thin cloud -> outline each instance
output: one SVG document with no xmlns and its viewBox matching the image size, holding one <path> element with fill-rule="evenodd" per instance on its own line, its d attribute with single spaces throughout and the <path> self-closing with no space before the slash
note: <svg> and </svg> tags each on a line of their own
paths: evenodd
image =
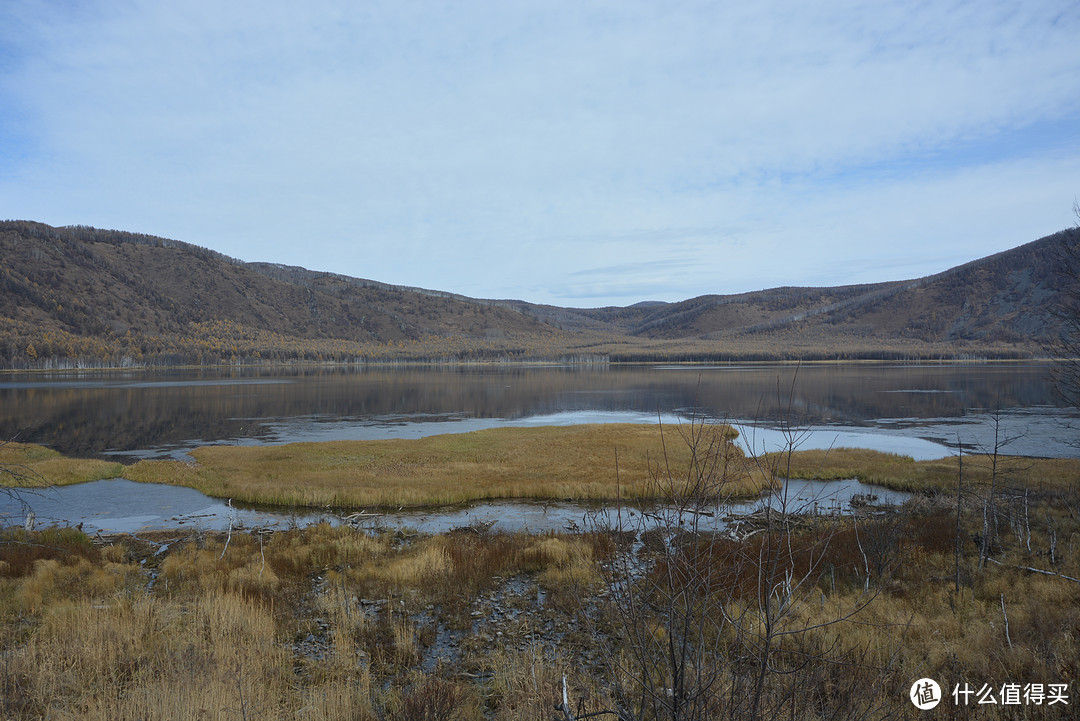
<svg viewBox="0 0 1080 721">
<path fill-rule="evenodd" d="M 486 296 L 587 303 L 636 300 L 621 293 L 657 292 L 663 300 L 776 285 L 819 285 L 836 276 L 818 260 L 866 257 L 866 248 L 903 243 L 915 270 L 932 265 L 944 241 L 967 259 L 1013 246 L 1068 225 L 1080 167 L 1080 10 L 1072 2 L 990 3 L 693 3 L 382 3 L 180 0 L 115 2 L 6 3 L 0 11 L 0 213 L 58 224 L 85 223 L 173 236 L 242 258 L 298 264 L 400 283 Z M 638 267 L 688 264 L 678 283 L 638 278 Z M 585 276 L 598 268 L 613 275 L 605 282 L 556 286 L 560 278 Z M 855 273 L 867 278 L 890 269 L 879 263 Z"/>
</svg>

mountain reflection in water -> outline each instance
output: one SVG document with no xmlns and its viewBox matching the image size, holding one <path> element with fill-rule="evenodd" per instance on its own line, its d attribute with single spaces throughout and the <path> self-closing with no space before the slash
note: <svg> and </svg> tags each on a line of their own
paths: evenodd
<svg viewBox="0 0 1080 721">
<path fill-rule="evenodd" d="M 965 445 L 993 443 L 988 409 L 1000 408 L 1011 435 L 1023 435 L 1005 452 L 1046 456 L 1080 456 L 1069 440 L 1080 436 L 1067 425 L 1076 421 L 1075 411 L 1058 407 L 1045 363 L 946 364 L 833 363 L 796 366 L 771 364 L 596 366 L 312 367 L 10 374 L 0 376 L 0 437 L 43 444 L 70 455 L 125 459 L 177 456 L 206 443 L 272 444 L 303 440 L 359 439 L 415 436 L 507 425 L 591 422 L 652 422 L 692 417 L 738 421 L 767 435 L 782 417 L 814 427 L 821 445 L 858 445 L 918 454 L 946 455 L 959 436 Z"/>
</svg>

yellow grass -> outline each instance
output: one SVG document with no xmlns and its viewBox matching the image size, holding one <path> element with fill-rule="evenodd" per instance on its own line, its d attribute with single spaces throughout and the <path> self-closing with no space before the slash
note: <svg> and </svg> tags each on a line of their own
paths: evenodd
<svg viewBox="0 0 1080 721">
<path fill-rule="evenodd" d="M 810 450 L 793 452 L 789 477 L 816 480 L 831 480 L 855 478 L 865 482 L 905 491 L 955 490 L 959 469 L 959 460 L 955 457 L 915 462 L 911 457 L 861 449 L 837 448 L 829 450 Z M 1080 459 L 1041 459 L 1001 456 L 998 460 L 998 480 L 1000 484 L 1048 491 L 1059 490 L 1080 482 Z M 964 483 L 981 484 L 991 481 L 991 461 L 986 455 L 972 454 L 963 457 Z M 781 465 L 779 472 L 783 475 L 787 466 Z"/>
<path fill-rule="evenodd" d="M 490 499 L 582 500 L 639 499 L 663 496 L 654 479 L 663 474 L 665 454 L 671 468 L 686 469 L 689 457 L 688 446 L 680 434 L 687 428 L 667 427 L 663 435 L 655 424 L 596 424 L 579 426 L 495 429 L 414 439 L 304 443 L 267 447 L 206 446 L 191 452 L 197 462 L 142 461 L 130 466 L 94 459 L 72 459 L 39 445 L 10 443 L 0 446 L 0 485 L 19 486 L 62 485 L 121 476 L 130 480 L 188 486 L 213 496 L 249 502 L 295 506 L 352 508 L 442 505 Z M 837 448 L 793 452 L 789 470 L 786 459 L 779 459 L 777 474 L 803 479 L 828 480 L 851 478 L 909 492 L 954 490 L 959 467 L 956 457 L 917 462 L 906 456 L 861 449 Z M 998 481 L 1006 485 L 1056 492 L 1080 481 L 1080 459 L 1034 459 L 1003 456 L 999 460 Z M 728 443 L 729 461 L 722 493 L 733 496 L 756 495 L 766 484 L 761 472 L 748 473 L 746 460 Z M 975 453 L 964 457 L 964 483 L 986 483 L 991 479 L 990 459 Z M 734 431 L 725 426 L 709 427 L 711 433 L 733 437 Z M 778 459 L 770 455 L 761 466 L 772 467 Z"/>
<path fill-rule="evenodd" d="M 514 635 L 493 636 L 469 611 L 513 576 L 531 577 L 548 591 L 541 618 L 568 629 L 552 591 L 565 586 L 585 589 L 600 572 L 595 562 L 610 559 L 595 535 L 482 535 L 464 531 L 405 539 L 322 525 L 263 536 L 236 531 L 225 551 L 222 537 L 193 534 L 157 558 L 131 541 L 72 555 L 91 544 L 80 534 L 10 532 L 0 540 L 0 718 L 113 719 L 411 719 L 548 718 L 565 673 L 573 700 L 592 699 L 586 709 L 611 708 L 604 696 L 608 670 L 577 667 L 573 655 L 600 642 L 596 636 Z M 949 511 L 914 517 L 899 529 L 896 572 L 869 581 L 875 598 L 850 621 L 833 623 L 863 603 L 863 546 L 851 547 L 852 523 L 806 531 L 833 539 L 820 563 L 821 577 L 797 587 L 788 627 L 813 629 L 778 638 L 773 658 L 812 662 L 796 680 L 819 691 L 833 718 L 856 717 L 823 694 L 855 677 L 858 702 L 868 699 L 903 718 L 912 711 L 906 696 L 912 680 L 928 675 L 949 689 L 956 683 L 1068 683 L 1080 673 L 1080 583 L 991 563 L 980 571 L 969 533 L 982 527 L 979 516 L 964 517 L 963 586 L 953 591 L 953 514 Z M 1063 502 L 1060 496 L 1033 501 L 1031 553 L 1023 539 L 1004 527 L 997 559 L 1080 577 L 1076 518 L 1065 514 L 1055 521 L 1059 542 L 1051 564 L 1046 512 Z M 462 664 L 424 674 L 419 669 L 425 627 L 455 599 L 462 599 Z M 760 599 L 752 594 L 729 599 L 725 612 L 759 631 Z M 874 543 L 892 521 L 859 520 L 861 543 Z M 452 696 L 454 714 L 421 715 L 418 711 Z M 294 645 L 313 632 L 326 645 L 315 655 Z M 725 637 L 714 663 L 725 664 L 740 640 Z M 1007 719 L 1015 708 L 980 709 L 978 718 Z M 645 619 L 644 631 L 661 641 L 666 628 L 656 619 Z M 1023 718 L 1071 718 L 1069 708 L 1055 708 Z M 788 693 L 788 676 L 769 681 L 774 693 Z M 738 571 L 757 585 L 761 567 Z M 31 552 L 49 555 L 28 564 L 19 559 Z M 491 674 L 475 682 L 462 668 Z M 384 599 L 381 612 L 360 599 Z M 147 570 L 156 563 L 159 572 L 151 588 Z M 588 591 L 575 599 L 601 597 Z M 511 609 L 508 595 L 498 606 Z"/>
<path fill-rule="evenodd" d="M 10 442 L 0 445 L 0 486 L 19 487 L 34 487 L 50 485 L 66 485 L 121 476 L 124 468 L 123 464 L 95 459 L 78 459 L 68 458 L 55 451 L 38 445 Z"/>
<path fill-rule="evenodd" d="M 207 494 L 250 502 L 319 507 L 382 507 L 440 505 L 488 499 L 561 499 L 574 500 L 654 497 L 660 493 L 652 481 L 666 449 L 672 468 L 686 468 L 690 451 L 677 430 L 669 429 L 663 439 L 657 426 L 640 424 L 596 424 L 562 427 L 504 428 L 407 440 L 341 441 L 262 447 L 208 446 L 194 450 L 195 465 L 172 461 L 143 461 L 124 469 L 123 477 L 138 481 L 168 483 L 193 487 Z M 748 475 L 740 453 L 729 443 L 724 443 L 729 456 L 729 478 L 723 490 L 730 495 L 753 495 L 763 488 L 761 477 Z M 731 436 L 735 431 L 718 425 L 709 432 Z"/>
</svg>

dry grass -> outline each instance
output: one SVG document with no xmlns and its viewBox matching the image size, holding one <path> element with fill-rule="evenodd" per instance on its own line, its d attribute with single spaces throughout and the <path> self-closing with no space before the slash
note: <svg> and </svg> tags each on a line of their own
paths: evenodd
<svg viewBox="0 0 1080 721">
<path fill-rule="evenodd" d="M 617 547 L 608 536 L 451 533 L 427 537 L 373 536 L 325 524 L 266 537 L 234 532 L 227 551 L 220 537 L 191 535 L 158 558 L 131 541 L 98 548 L 73 531 L 7 535 L 0 540 L 0 649 L 0 717 L 16 719 L 286 719 L 552 719 L 563 673 L 569 676 L 572 699 L 589 712 L 607 707 L 604 678 L 579 666 L 574 658 L 596 638 L 472 640 L 479 654 L 465 664 L 482 678 L 456 675 L 461 666 L 424 673 L 419 668 L 431 615 L 472 634 L 469 605 L 499 587 L 500 579 L 526 573 L 548 591 L 549 601 L 560 589 L 588 602 L 599 562 L 610 560 Z M 980 519 L 965 518 L 964 586 L 953 592 L 953 515 L 939 510 L 922 515 L 813 526 L 776 541 L 798 573 L 806 572 L 812 555 L 819 571 L 817 582 L 801 587 L 791 625 L 818 628 L 782 638 L 775 650 L 777 664 L 798 663 L 796 678 L 813 708 L 856 710 L 869 702 L 906 714 L 911 680 L 928 675 L 950 688 L 953 683 L 1066 682 L 1080 674 L 1080 584 L 1007 567 L 988 566 L 980 572 L 970 534 Z M 708 548 L 684 541 L 685 563 L 714 563 L 730 616 L 753 620 L 760 576 L 749 559 L 761 557 L 764 540 L 759 534 L 742 546 L 726 541 Z M 1034 529 L 1030 554 L 1025 540 L 1005 526 L 997 557 L 1008 564 L 1037 566 L 1080 578 L 1080 529 L 1068 513 L 1057 513 L 1055 566 L 1049 563 L 1047 529 Z M 866 568 L 873 600 L 849 622 L 826 625 L 866 600 Z M 323 650 L 309 654 L 297 643 L 315 636 Z M 1042 499 L 1032 515 L 1042 519 L 1053 505 Z M 781 677 L 766 693 L 784 694 L 787 682 Z M 1001 606 L 1003 596 L 1009 616 L 1009 637 L 1005 635 Z M 545 607 L 553 619 L 568 611 L 548 602 Z M 1002 709 L 980 709 L 980 718 L 994 718 Z M 739 658 L 738 638 L 723 647 Z"/>
<path fill-rule="evenodd" d="M 817 480 L 856 479 L 894 489 L 914 492 L 955 490 L 960 461 L 955 457 L 915 462 L 911 457 L 863 449 L 837 448 L 829 450 L 796 451 L 791 456 L 791 478 Z M 999 478 L 1010 485 L 1051 492 L 1070 488 L 1080 483 L 1080 459 L 1043 459 L 1003 456 L 999 458 Z M 980 454 L 964 455 L 964 483 L 983 484 L 989 483 L 991 475 L 990 459 Z"/>
<path fill-rule="evenodd" d="M 210 594 L 185 607 L 144 596 L 131 599 L 119 596 L 92 601 L 56 602 L 44 613 L 27 640 L 10 651 L 4 676 L 3 714 L 11 718 L 133 719 L 288 718 L 281 707 L 285 686 L 288 655 L 274 640 L 274 627 L 268 612 L 231 595 Z"/>
<path fill-rule="evenodd" d="M 226 553 L 219 542 L 194 536 L 163 560 L 152 588 L 148 568 L 156 559 L 143 549 L 138 560 L 129 546 L 117 544 L 86 552 L 87 537 L 57 539 L 55 530 L 39 534 L 10 534 L 0 541 L 0 559 L 8 573 L 0 581 L 0 651 L 5 659 L 0 672 L 0 717 L 18 719 L 290 719 L 295 718 L 375 720 L 370 678 L 344 633 L 335 632 L 335 653 L 319 665 L 318 673 L 296 677 L 288 630 L 295 623 L 299 602 L 289 594 L 304 580 L 310 585 L 307 570 L 344 549 L 327 548 L 293 564 L 296 572 L 281 579 L 263 560 L 296 554 L 294 545 L 281 543 L 276 556 L 250 536 L 235 534 Z M 329 595 L 316 609 L 328 613 L 342 606 L 342 596 Z M 45 550 L 49 556 L 24 562 L 26 548 Z M 323 547 L 325 536 L 313 535 L 307 539 Z M 336 614 L 335 626 L 346 626 Z"/>
<path fill-rule="evenodd" d="M 300 443 L 270 447 L 209 446 L 194 450 L 195 465 L 169 461 L 142 461 L 124 470 L 124 478 L 189 486 L 213 496 L 290 506 L 381 507 L 442 505 L 488 499 L 580 499 L 647 498 L 658 492 L 652 481 L 656 463 L 663 457 L 664 441 L 657 426 L 640 424 L 599 424 L 561 427 L 505 428 L 406 440 Z M 752 476 L 741 467 L 739 450 L 729 444 L 733 470 L 724 490 L 732 496 L 756 495 L 764 485 L 760 476 Z M 687 447 L 674 431 L 667 432 L 667 455 L 674 467 L 685 465 L 690 456 Z M 710 431 L 731 438 L 735 431 L 719 425 Z"/>
<path fill-rule="evenodd" d="M 596 500 L 653 498 L 659 493 L 654 480 L 665 447 L 671 467 L 684 467 L 690 455 L 677 430 L 667 429 L 664 439 L 656 426 L 640 424 L 601 424 L 520 429 L 506 428 L 407 440 L 301 443 L 268 447 L 207 446 L 193 451 L 197 464 L 174 461 L 142 461 L 130 466 L 93 459 L 71 459 L 38 445 L 13 443 L 0 445 L 0 467 L 8 471 L 2 478 L 4 486 L 63 485 L 121 476 L 130 480 L 188 486 L 215 497 L 288 506 L 358 508 L 444 505 L 491 499 L 547 499 Z M 861 481 L 912 492 L 954 490 L 959 466 L 955 457 L 917 462 L 907 456 L 861 449 L 837 448 L 793 452 L 789 474 L 792 478 L 826 480 L 856 478 Z M 1080 459 L 1035 459 L 1005 456 L 999 459 L 999 477 L 1008 485 L 1052 493 L 1080 484 Z M 755 495 L 767 485 L 760 473 L 748 471 L 739 451 L 732 446 L 729 470 L 722 492 L 733 497 Z M 964 457 L 965 483 L 981 484 L 990 482 L 990 460 L 974 453 Z M 735 434 L 729 427 L 719 426 L 709 430 L 719 434 Z M 768 455 L 761 466 L 771 466 Z"/>
<path fill-rule="evenodd" d="M 891 662 L 892 668 L 878 692 L 883 699 L 899 706 L 914 678 L 934 677 L 948 693 L 956 684 L 968 683 L 978 689 L 984 682 L 999 690 L 1004 683 L 1072 683 L 1070 704 L 1075 702 L 1075 680 L 1080 672 L 1080 626 L 1077 622 L 1077 611 L 1080 607 L 1080 586 L 1060 579 L 989 566 L 956 594 L 948 580 L 953 570 L 951 554 L 928 552 L 918 556 L 919 573 L 894 582 L 858 614 L 856 623 L 846 623 L 815 636 L 841 653 L 868 652 L 867 662 L 880 666 Z M 807 624 L 826 623 L 850 609 L 858 592 L 857 588 L 822 597 L 821 604 L 808 599 L 800 611 Z M 1069 718 L 1062 709 L 1027 707 L 1028 716 L 1015 716 L 1016 708 L 980 707 L 976 718 Z M 1002 602 L 1008 614 L 1008 631 L 1006 635 Z"/>
<path fill-rule="evenodd" d="M 403 682 L 400 688 L 394 690 L 386 701 L 387 715 L 401 721 L 479 721 L 484 718 L 481 701 L 475 687 L 466 683 L 420 674 L 415 674 Z"/>
<path fill-rule="evenodd" d="M 9 528 L 0 533 L 0 546 L 4 546 L 3 563 L 0 567 L 0 577 L 20 577 L 29 574 L 38 560 L 59 560 L 66 563 L 76 562 L 80 558 L 95 560 L 100 558 L 100 551 L 92 545 L 87 537 L 77 530 L 68 528 L 50 528 L 31 534 L 17 528 Z"/>
<path fill-rule="evenodd" d="M 78 459 L 68 458 L 55 451 L 38 445 L 7 442 L 0 445 L 0 486 L 19 487 L 36 487 L 50 485 L 65 485 L 119 477 L 125 468 L 122 464 L 95 459 Z"/>
<path fill-rule="evenodd" d="M 773 650 L 775 669 L 793 669 L 788 683 L 798 683 L 801 698 L 788 701 L 792 717 L 814 717 L 812 709 L 846 708 L 840 716 L 856 717 L 859 708 L 880 708 L 871 718 L 908 713 L 907 693 L 913 679 L 934 677 L 948 693 L 955 684 L 990 685 L 997 689 L 1008 682 L 1070 683 L 1070 704 L 1075 700 L 1075 680 L 1080 672 L 1080 584 L 1007 566 L 977 567 L 977 554 L 969 537 L 978 519 L 965 519 L 963 530 L 962 585 L 958 594 L 954 589 L 955 516 L 945 511 L 927 515 L 822 527 L 774 538 L 772 555 L 780 554 L 780 568 L 811 579 L 795 596 L 783 630 L 808 629 L 779 637 Z M 760 565 L 748 561 L 770 557 L 762 548 L 770 542 L 757 535 L 744 544 L 721 542 L 707 556 L 690 549 L 689 563 L 714 563 L 718 569 L 712 579 L 726 602 L 725 617 L 741 620 L 744 634 L 763 634 L 764 617 L 759 604 L 771 594 L 761 587 Z M 1050 568 L 1045 536 L 1035 535 L 1030 554 L 1022 540 L 1007 530 L 998 557 L 1007 564 Z M 1064 708 L 1027 708 L 1021 717 L 1014 708 L 980 707 L 972 718 L 1071 718 Z M 1075 517 L 1068 554 L 1057 553 L 1055 571 L 1080 578 L 1080 554 Z M 736 637 L 724 640 L 718 659 L 746 657 L 747 650 Z M 785 694 L 785 683 L 771 683 L 766 693 Z M 893 559 L 878 566 L 876 559 Z M 1002 603 L 1009 615 L 1007 628 Z"/>
<path fill-rule="evenodd" d="M 572 700 L 588 713 L 608 708 L 611 678 L 587 659 L 613 625 L 604 610 L 603 586 L 618 552 L 656 553 L 646 537 L 642 549 L 603 534 L 485 534 L 469 528 L 436 536 L 364 533 L 325 524 L 267 535 L 233 532 L 227 548 L 221 535 L 190 534 L 159 555 L 133 539 L 102 546 L 71 529 L 0 534 L 0 718 L 22 719 L 449 719 L 554 719 L 562 675 L 569 678 Z M 955 592 L 955 510 L 921 497 L 902 513 L 858 520 L 809 519 L 778 535 L 758 534 L 742 542 L 677 534 L 678 554 L 654 567 L 654 576 L 665 576 L 664 563 L 710 567 L 711 593 L 722 594 L 724 617 L 745 621 L 742 636 L 719 637 L 719 653 L 705 661 L 725 670 L 716 699 L 735 688 L 740 666 L 755 659 L 754 635 L 762 632 L 761 605 L 775 594 L 762 585 L 762 559 L 771 558 L 810 581 L 798 587 L 785 628 L 810 630 L 777 637 L 772 664 L 792 673 L 769 677 L 764 693 L 781 707 L 791 687 L 805 690 L 786 707 L 795 718 L 903 716 L 912 712 L 906 695 L 912 680 L 928 675 L 943 684 L 1066 683 L 1080 676 L 1080 583 L 1016 568 L 1027 565 L 1080 579 L 1080 476 L 1069 462 L 1015 462 L 1009 482 L 1052 491 L 1022 496 L 1023 514 L 1004 512 L 992 554 L 1005 565 L 979 568 L 975 534 L 982 530 L 981 507 L 963 506 L 960 592 Z M 880 459 L 882 477 L 922 480 L 921 489 L 956 483 L 949 466 L 835 450 L 827 457 L 796 453 L 797 462 L 846 477 Z M 495 596 L 523 578 L 545 594 L 540 621 L 527 626 L 543 634 L 516 633 L 510 624 L 499 637 L 487 625 Z M 452 666 L 421 669 L 439 628 L 461 634 L 461 655 Z M 592 603 L 599 610 L 589 634 L 570 629 Z M 1058 707 L 1028 708 L 1026 718 L 1063 718 Z M 528 599 L 507 594 L 498 602 L 504 615 Z M 978 718 L 1010 718 L 1000 707 L 978 709 Z M 645 630 L 661 642 L 664 625 L 655 617 Z M 973 459 L 964 468 L 974 482 L 980 472 Z M 864 605 L 853 619 L 835 620 Z"/>
<path fill-rule="evenodd" d="M 533 646 L 524 650 L 497 648 L 485 659 L 484 669 L 492 675 L 490 690 L 494 721 L 516 721 L 520 719 L 559 721 L 566 717 L 552 709 L 560 697 L 562 677 L 567 676 L 570 695 L 576 704 L 581 703 L 581 712 L 588 713 L 611 708 L 601 682 L 594 677 L 577 672 L 571 659 L 556 655 L 552 656 Z"/>
</svg>

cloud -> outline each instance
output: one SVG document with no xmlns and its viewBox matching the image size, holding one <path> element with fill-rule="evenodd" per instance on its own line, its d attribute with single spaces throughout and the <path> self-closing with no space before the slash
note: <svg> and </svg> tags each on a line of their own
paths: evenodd
<svg viewBox="0 0 1080 721">
<path fill-rule="evenodd" d="M 299 264 L 383 280 L 478 295 L 585 303 L 641 300 L 634 293 L 663 293 L 665 300 L 762 284 L 822 284 L 838 275 L 823 258 L 869 258 L 860 277 L 889 270 L 866 248 L 903 241 L 915 270 L 932 264 L 945 241 L 960 255 L 986 245 L 998 250 L 1067 224 L 1080 160 L 1080 12 L 1072 2 L 905 3 L 835 0 L 819 3 L 454 3 L 346 2 L 101 0 L 89 3 L 7 3 L 0 14 L 0 215 L 60 223 L 84 223 L 170 235 L 243 258 Z M 573 284 L 599 268 L 612 277 Z M 640 269 L 686 267 L 676 276 Z"/>
</svg>

